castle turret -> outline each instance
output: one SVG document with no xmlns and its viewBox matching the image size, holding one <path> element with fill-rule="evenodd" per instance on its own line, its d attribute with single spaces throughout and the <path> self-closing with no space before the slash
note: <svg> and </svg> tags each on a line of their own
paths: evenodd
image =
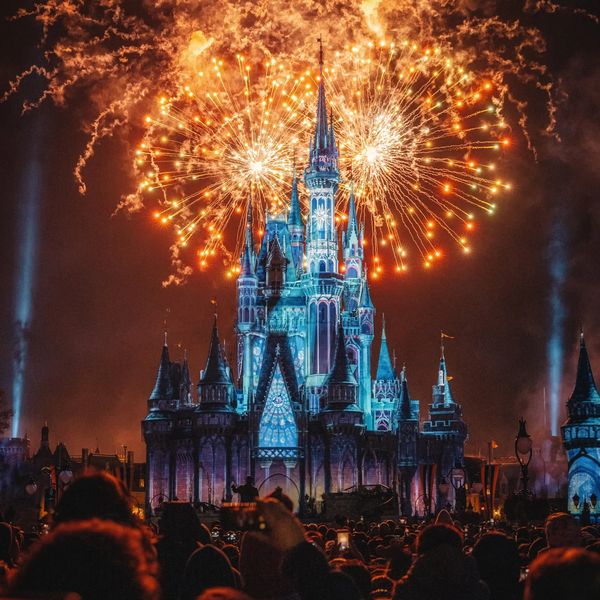
<svg viewBox="0 0 600 600">
<path fill-rule="evenodd" d="M 323 72 L 323 48 L 320 40 L 319 60 L 320 76 L 318 91 L 315 132 L 310 145 L 309 164 L 304 173 L 304 180 L 309 193 L 309 211 L 307 223 L 306 257 L 307 265 L 301 281 L 306 300 L 307 314 L 306 389 L 310 411 L 317 412 L 323 387 L 332 368 L 335 354 L 336 328 L 341 315 L 341 297 L 344 287 L 343 278 L 339 275 L 338 262 L 338 236 L 335 221 L 335 195 L 339 184 L 338 153 L 333 132 L 333 124 L 328 121 Z"/>
<path fill-rule="evenodd" d="M 332 370 L 327 380 L 327 408 L 330 410 L 349 410 L 360 411 L 359 407 L 356 405 L 357 399 L 357 383 L 347 358 L 345 346 L 345 339 L 343 327 L 340 320 L 337 333 L 336 348 L 334 363 Z"/>
<path fill-rule="evenodd" d="M 439 480 L 456 466 L 464 464 L 464 444 L 467 437 L 467 429 L 462 417 L 462 408 L 453 398 L 450 387 L 450 378 L 447 373 L 443 341 L 444 334 L 442 334 L 441 353 L 438 371 L 437 382 L 433 387 L 432 402 L 429 406 L 429 419 L 423 423 L 423 437 L 427 439 L 425 461 L 431 463 L 437 463 Z M 451 503 L 455 501 L 455 491 L 452 487 L 447 496 L 438 500 Z"/>
<path fill-rule="evenodd" d="M 373 383 L 373 400 L 372 409 L 374 416 L 374 428 L 379 431 L 390 431 L 395 429 L 395 425 L 394 414 L 398 404 L 400 389 L 400 381 L 396 375 L 390 356 L 385 327 L 385 316 L 382 317 L 382 331 L 380 351 L 375 381 Z"/>
<path fill-rule="evenodd" d="M 419 415 L 419 403 L 411 399 L 409 392 L 405 365 L 403 366 L 400 377 L 400 391 L 397 412 L 397 459 L 399 482 L 401 515 L 412 516 L 412 489 L 414 477 L 418 463 Z"/>
<path fill-rule="evenodd" d="M 232 382 L 231 375 L 224 359 L 219 340 L 216 315 L 215 315 L 206 367 L 200 374 L 200 380 L 198 384 L 199 403 L 201 411 L 228 411 L 232 409 L 234 387 Z"/>
<path fill-rule="evenodd" d="M 288 261 L 284 254 L 279 240 L 279 236 L 276 233 L 270 244 L 269 251 L 267 258 L 265 295 L 269 298 L 277 298 L 281 295 L 285 282 Z"/>
<path fill-rule="evenodd" d="M 568 419 L 561 429 L 564 448 L 567 453 L 569 466 L 568 505 L 569 512 L 581 517 L 585 501 L 589 504 L 591 497 L 600 498 L 600 472 L 598 468 L 600 461 L 600 397 L 595 382 L 582 330 L 580 334 L 578 363 L 574 389 L 567 403 Z"/>
<path fill-rule="evenodd" d="M 301 273 L 303 266 L 304 251 L 305 233 L 299 198 L 296 168 L 294 167 L 292 186 L 290 201 L 290 210 L 288 214 L 288 229 L 291 242 L 291 259 L 290 264 L 294 269 L 297 275 Z"/>
<path fill-rule="evenodd" d="M 180 405 L 192 405 L 192 386 L 187 355 L 187 351 L 184 352 L 184 357 L 181 369 L 181 373 L 179 387 L 180 391 L 179 396 Z"/>
<path fill-rule="evenodd" d="M 357 218 L 353 184 L 351 183 L 348 211 L 348 222 L 346 231 L 342 233 L 344 266 L 345 270 L 344 274 L 347 289 L 345 296 L 346 309 L 349 313 L 353 313 L 357 310 L 360 297 L 362 278 L 364 274 L 363 264 L 364 254 Z"/>
<path fill-rule="evenodd" d="M 374 323 L 375 309 L 371 299 L 366 272 L 362 282 L 358 310 L 360 328 L 359 333 L 360 348 L 359 365 L 359 405 L 363 410 L 365 414 L 365 424 L 370 430 L 374 427 L 372 416 L 371 355 L 371 347 L 374 336 Z"/>
<path fill-rule="evenodd" d="M 171 366 L 167 342 L 166 332 L 160 360 L 155 384 L 148 401 L 149 409 L 163 409 L 169 406 L 173 398 L 175 392 L 172 385 Z"/>
<path fill-rule="evenodd" d="M 313 273 L 338 273 L 338 246 L 335 222 L 335 194 L 339 185 L 338 152 L 333 132 L 333 123 L 328 124 L 328 120 L 323 73 L 323 51 L 321 41 L 319 58 L 320 76 L 318 91 L 315 134 L 312 139 L 309 154 L 309 165 L 305 171 L 304 179 L 310 194 L 310 200 L 307 243 L 307 254 L 308 272 Z"/>
</svg>

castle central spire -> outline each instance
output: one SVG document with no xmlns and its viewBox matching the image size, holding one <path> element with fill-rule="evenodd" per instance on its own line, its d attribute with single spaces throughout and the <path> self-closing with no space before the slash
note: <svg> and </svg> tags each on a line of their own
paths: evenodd
<svg viewBox="0 0 600 600">
<path fill-rule="evenodd" d="M 324 57 L 322 37 L 319 37 L 317 41 L 319 42 L 319 83 L 317 93 L 317 111 L 316 118 L 315 133 L 311 143 L 310 152 L 310 169 L 314 171 L 328 171 L 337 174 L 337 150 L 333 127 L 333 115 L 328 119 L 324 80 Z"/>
</svg>

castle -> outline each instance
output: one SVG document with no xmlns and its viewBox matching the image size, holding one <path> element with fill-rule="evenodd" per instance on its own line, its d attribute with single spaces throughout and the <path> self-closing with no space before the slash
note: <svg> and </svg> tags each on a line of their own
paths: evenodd
<svg viewBox="0 0 600 600">
<path fill-rule="evenodd" d="M 231 485 L 253 476 L 262 493 L 280 485 L 304 511 L 308 499 L 320 500 L 324 494 L 379 484 L 398 492 L 402 514 L 420 513 L 456 501 L 456 491 L 464 484 L 463 449 L 467 433 L 460 406 L 452 396 L 443 349 L 427 419 L 421 425 L 419 402 L 410 397 L 405 367 L 398 372 L 388 349 L 384 322 L 376 376 L 372 376 L 371 356 L 376 312 L 370 294 L 363 248 L 364 229 L 357 219 L 354 195 L 350 193 L 347 225 L 341 233 L 341 258 L 335 214 L 339 181 L 338 152 L 333 124 L 327 113 L 323 76 L 318 87 L 316 125 L 303 178 L 309 198 L 305 224 L 301 208 L 295 171 L 287 215 L 269 215 L 257 253 L 253 237 L 251 207 L 248 213 L 244 247 L 237 282 L 237 378 L 223 354 L 215 317 L 206 366 L 200 373 L 197 401 L 192 400 L 192 385 L 187 358 L 181 363 L 171 362 L 165 338 L 156 383 L 148 401 L 148 414 L 142 424 L 147 450 L 147 509 L 153 509 L 165 498 L 217 504 L 231 498 Z"/>
</svg>

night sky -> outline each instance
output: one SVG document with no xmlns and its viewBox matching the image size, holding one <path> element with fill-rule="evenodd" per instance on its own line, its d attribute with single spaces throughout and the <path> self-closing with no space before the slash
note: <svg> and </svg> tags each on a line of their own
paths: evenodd
<svg viewBox="0 0 600 600">
<path fill-rule="evenodd" d="M 61 108 L 48 104 L 22 117 L 17 97 L 0 104 L 0 180 L 3 186 L 0 207 L 0 388 L 11 401 L 12 355 L 15 349 L 15 288 L 18 272 L 18 210 L 37 155 L 42 196 L 33 303 L 21 433 L 27 432 L 37 449 L 40 428 L 47 419 L 53 444 L 63 440 L 74 454 L 85 446 L 111 452 L 124 444 L 142 456 L 140 424 L 156 374 L 163 336 L 163 321 L 167 317 L 171 357 L 181 357 L 180 345 L 187 348 L 195 380 L 204 363 L 213 309 L 209 299 L 218 299 L 221 333 L 227 337 L 227 349 L 233 349 L 235 282 L 224 278 L 220 270 L 193 274 L 186 286 L 160 286 L 171 269 L 169 258 L 170 232 L 159 228 L 147 212 L 110 217 L 121 196 L 131 187 L 130 154 L 141 133 L 133 128 L 103 143 L 85 173 L 88 186 L 87 196 L 80 196 L 71 171 L 86 141 L 79 123 L 85 99 Z M 565 352 L 561 402 L 566 401 L 573 385 L 579 326 L 583 323 L 593 364 L 600 377 L 600 28 L 588 18 L 566 14 L 540 16 L 536 22 L 548 40 L 547 62 L 566 94 L 557 114 L 561 142 L 549 139 L 539 145 L 537 162 L 519 135 L 504 169 L 513 183 L 513 191 L 504 196 L 493 219 L 481 219 L 470 257 L 452 256 L 430 272 L 415 268 L 402 277 L 388 276 L 371 284 L 379 334 L 382 313 L 386 314 L 388 338 L 400 361 L 406 361 L 411 395 L 420 400 L 423 417 L 437 376 L 440 329 L 455 337 L 446 343 L 446 355 L 455 398 L 462 404 L 469 429 L 468 452 L 485 451 L 486 440 L 499 440 L 498 455 L 510 455 L 520 415 L 527 416 L 530 432 L 539 439 L 543 434 L 543 388 L 548 385 L 547 343 L 551 334 L 552 304 L 551 265 L 562 255 L 565 262 L 565 283 L 557 289 L 566 309 L 562 330 Z M 25 23 L 10 23 L 0 22 L 0 83 L 4 83 L 36 59 L 36 32 Z M 10 15 L 18 2 L 3 2 L 2 11 Z M 373 358 L 376 363 L 380 340 L 376 337 Z"/>
</svg>

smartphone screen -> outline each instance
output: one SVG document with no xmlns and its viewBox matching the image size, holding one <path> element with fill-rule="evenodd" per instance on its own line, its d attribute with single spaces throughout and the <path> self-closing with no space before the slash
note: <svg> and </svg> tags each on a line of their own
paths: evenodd
<svg viewBox="0 0 600 600">
<path fill-rule="evenodd" d="M 264 530 L 266 526 L 264 519 L 256 503 L 224 503 L 221 508 L 220 515 L 221 526 L 224 530 L 235 531 Z"/>
<path fill-rule="evenodd" d="M 349 530 L 345 529 L 341 529 L 337 531 L 337 542 L 339 550 L 345 550 L 349 549 Z"/>
</svg>

